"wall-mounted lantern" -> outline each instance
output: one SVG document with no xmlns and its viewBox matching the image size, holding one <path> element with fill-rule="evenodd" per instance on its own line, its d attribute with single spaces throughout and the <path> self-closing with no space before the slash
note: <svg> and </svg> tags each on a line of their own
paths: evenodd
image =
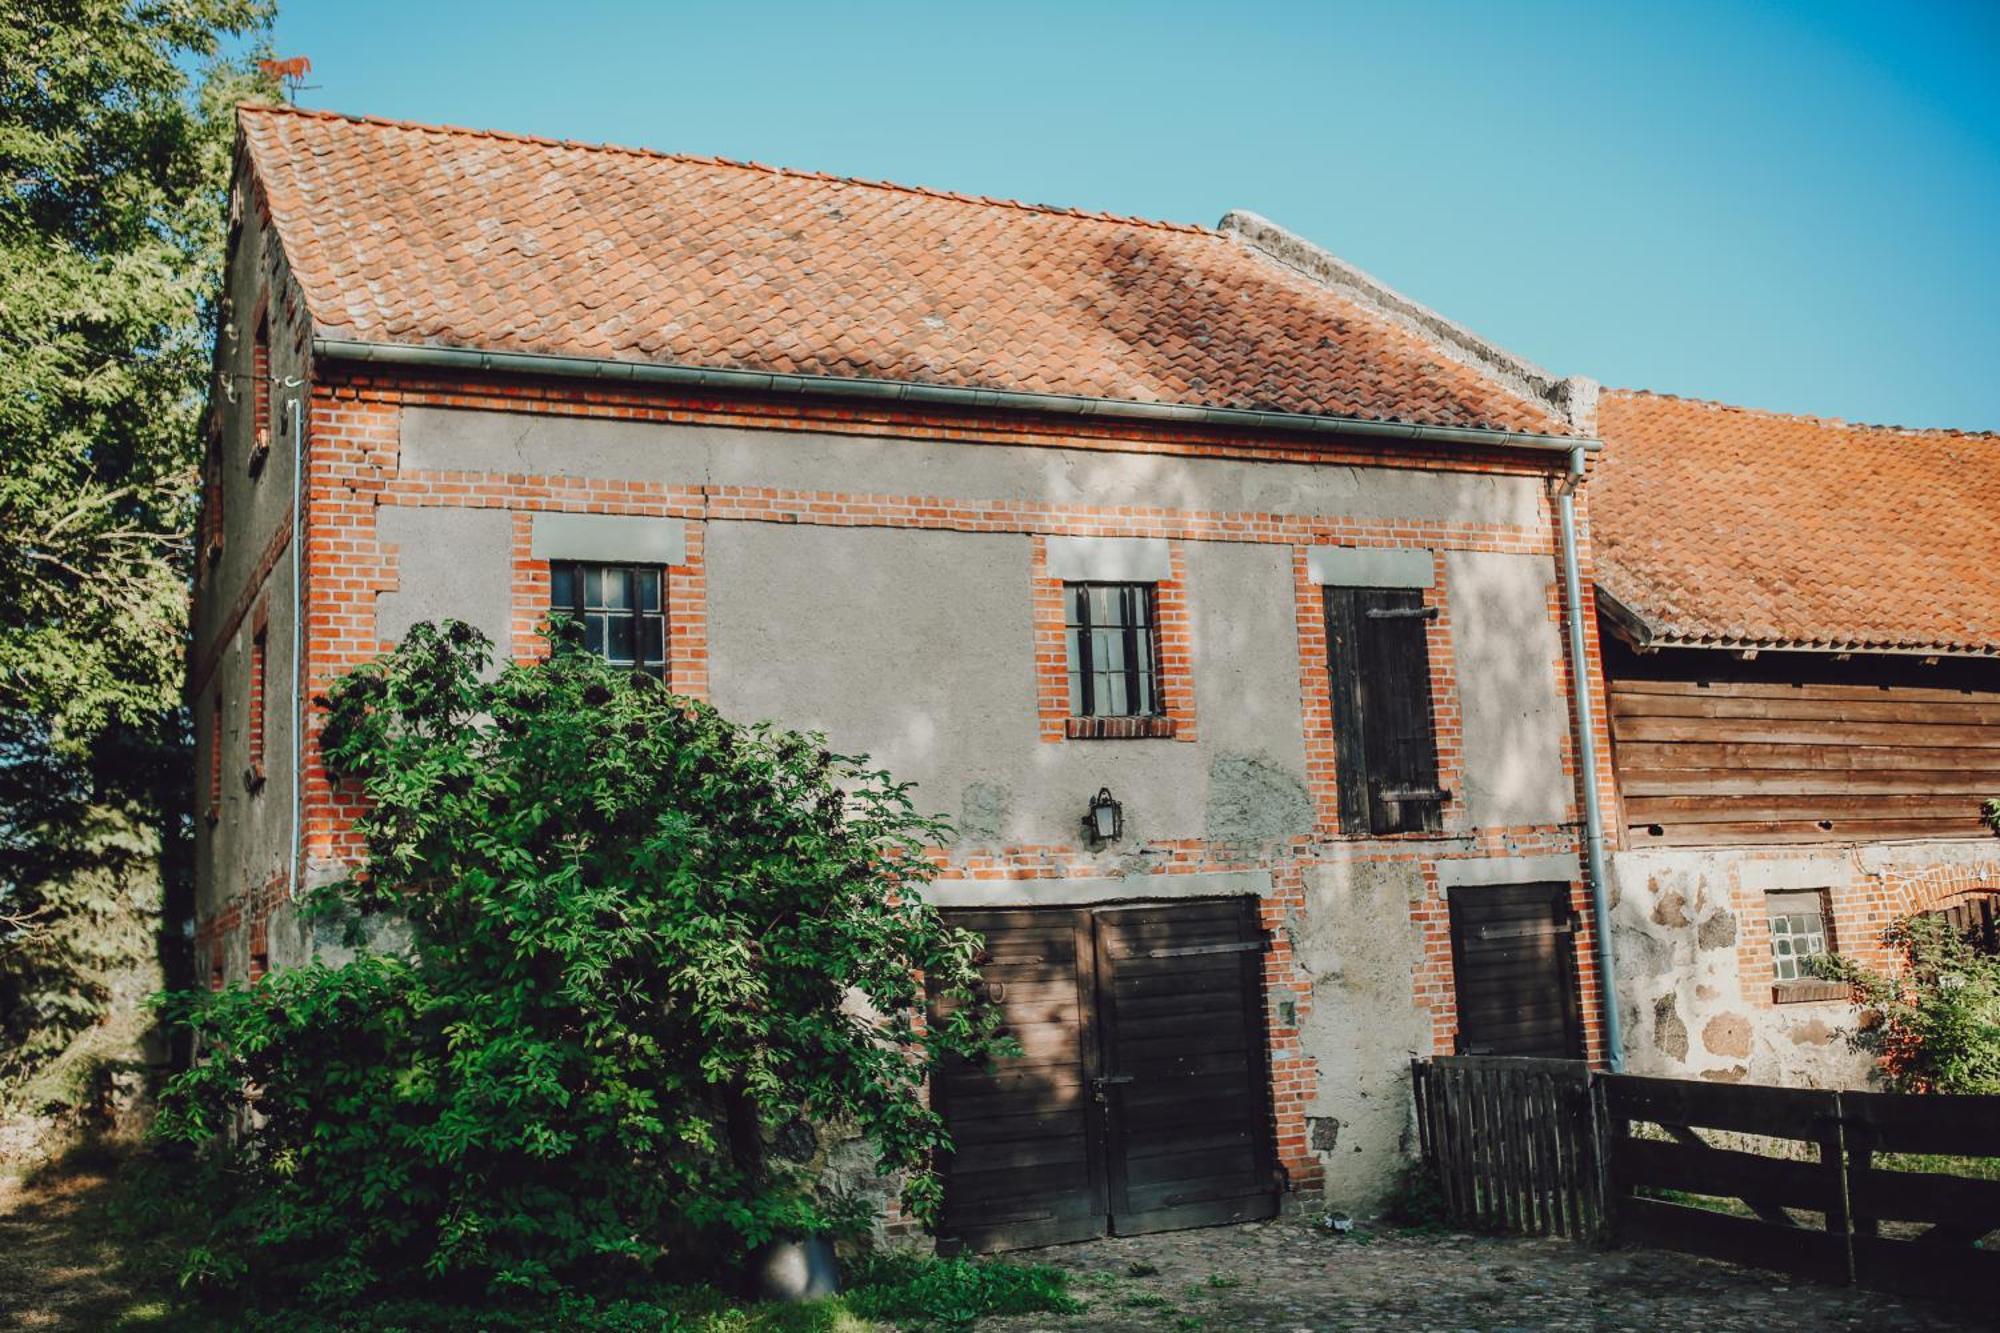
<svg viewBox="0 0 2000 1333">
<path fill-rule="evenodd" d="M 1101 788 L 1099 792 L 1091 801 L 1083 823 L 1087 833 L 1094 842 L 1102 844 L 1117 840 L 1122 834 L 1122 805 L 1110 795 L 1108 788 Z"/>
</svg>

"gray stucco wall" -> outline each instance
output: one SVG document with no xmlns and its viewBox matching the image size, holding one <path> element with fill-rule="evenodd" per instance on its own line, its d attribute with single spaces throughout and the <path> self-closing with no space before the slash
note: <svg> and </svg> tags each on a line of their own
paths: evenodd
<svg viewBox="0 0 2000 1333">
<path fill-rule="evenodd" d="M 504 661 L 509 651 L 512 608 L 512 516 L 504 510 L 386 506 L 377 513 L 377 540 L 397 548 L 398 587 L 377 596 L 375 629 L 384 642 L 400 641 L 412 626 L 423 621 L 462 620 L 481 630 L 494 642 L 496 659 Z"/>
<path fill-rule="evenodd" d="M 826 731 L 837 749 L 864 752 L 917 788 L 918 806 L 953 818 L 966 853 L 1025 846 L 1073 848 L 1089 796 L 1108 786 L 1125 806 L 1127 836 L 1070 883 L 1099 898 L 1145 893 L 1173 854 L 1146 843 L 1193 839 L 1229 846 L 1220 872 L 1174 875 L 1176 891 L 1285 893 L 1302 861 L 1307 902 L 1284 925 L 1312 1002 L 1302 1008 L 1301 1051 L 1318 1062 L 1318 1090 L 1306 1107 L 1310 1141 L 1326 1168 L 1327 1198 L 1345 1208 L 1379 1203 L 1408 1149 L 1407 1059 L 1430 1046 L 1430 1021 L 1411 993 L 1422 945 L 1411 915 L 1426 858 L 1484 851 L 1472 828 L 1560 823 L 1573 802 L 1561 764 L 1568 709 L 1557 685 L 1560 630 L 1548 617 L 1549 558 L 1445 551 L 1442 563 L 1467 765 L 1447 836 L 1385 850 L 1293 843 L 1314 832 L 1301 713 L 1301 666 L 1292 546 L 1244 542 L 1184 541 L 1196 740 L 1043 741 L 1038 711 L 1029 535 L 709 520 L 703 531 L 710 696 L 725 713 Z M 1209 459 L 415 408 L 402 413 L 401 468 L 958 498 L 1539 528 L 1548 521 L 1544 493 L 1535 478 Z M 420 619 L 466 618 L 505 648 L 511 617 L 513 515 L 506 511 L 388 505 L 378 511 L 378 540 L 397 550 L 395 588 L 376 598 L 376 633 L 393 641 Z M 326 949 L 281 905 L 270 924 L 274 964 Z"/>
<path fill-rule="evenodd" d="M 1572 817 L 1575 790 L 1561 763 L 1570 719 L 1556 668 L 1563 652 L 1559 625 L 1548 616 L 1549 596 L 1557 576 L 1552 558 L 1541 556 L 1454 551 L 1445 554 L 1452 645 L 1463 724 L 1464 774 L 1463 817 L 1476 828 L 1555 823 Z"/>
<path fill-rule="evenodd" d="M 1045 743 L 1038 737 L 1028 536 L 712 522 L 707 539 L 712 697 L 725 714 L 771 718 L 827 732 L 836 748 L 865 751 L 901 779 L 918 783 L 918 804 L 952 816 L 968 844 L 1073 844 L 1089 796 L 1107 785 L 1125 805 L 1127 844 L 1200 835 L 1252 843 L 1310 832 L 1312 812 L 1305 794 L 1295 625 L 1288 596 L 1289 556 L 1282 548 L 1189 543 L 1187 557 L 1198 740 Z"/>
<path fill-rule="evenodd" d="M 1413 973 L 1422 956 L 1422 939 L 1409 910 L 1425 893 L 1420 867 L 1414 862 L 1351 862 L 1312 866 L 1306 872 L 1306 909 L 1286 925 L 1297 964 L 1310 978 L 1312 1003 L 1301 1024 L 1301 1047 L 1317 1058 L 1317 1094 L 1307 1105 L 1309 1145 L 1325 1164 L 1327 1197 L 1349 1207 L 1371 1210 L 1383 1202 L 1411 1148 L 1410 1058 L 1429 1049 L 1429 1018 L 1413 1004 Z"/>
<path fill-rule="evenodd" d="M 403 415 L 403 469 L 488 471 L 547 476 L 648 481 L 660 484 L 769 487 L 1086 504 L 1432 520 L 1534 527 L 1547 521 L 1543 493 L 1536 479 L 1446 472 L 1201 459 L 1170 456 L 701 426 L 660 427 L 641 423 L 413 407 Z"/>
<path fill-rule="evenodd" d="M 197 914 L 212 910 L 223 901 L 260 886 L 286 869 L 285 851 L 292 841 L 291 759 L 293 753 L 292 582 L 289 560 L 280 560 L 264 590 L 269 602 L 265 714 L 265 782 L 254 790 L 244 781 L 251 751 L 249 704 L 252 678 L 253 620 L 248 616 L 224 644 L 208 686 L 192 703 L 198 742 L 194 775 L 196 800 Z M 214 712 L 218 697 L 222 706 L 221 796 L 218 819 L 212 826 L 206 822 Z"/>
<path fill-rule="evenodd" d="M 253 206 L 248 208 L 226 271 L 227 316 L 218 338 L 218 369 L 228 387 L 220 392 L 223 543 L 220 559 L 203 567 L 191 617 L 194 661 L 215 660 L 214 671 L 191 701 L 195 727 L 196 909 L 198 917 L 283 872 L 292 835 L 291 807 L 294 593 L 290 550 L 283 550 L 260 587 L 254 587 L 262 563 L 292 508 L 295 455 L 281 409 L 286 400 L 303 400 L 304 386 L 270 385 L 271 451 L 255 476 L 249 466 L 257 426 L 254 348 L 258 302 L 269 290 L 270 370 L 278 381 L 302 379 L 306 370 L 300 322 L 287 313 L 288 277 Z M 267 608 L 265 783 L 252 791 L 243 781 L 250 754 L 249 708 L 255 614 L 259 603 Z M 208 805 L 216 699 L 220 698 L 223 723 L 220 816 L 212 828 L 203 817 Z M 235 977 L 247 963 L 247 944 L 237 944 L 229 965 Z M 248 613 L 232 627 L 226 619 L 249 593 Z M 197 964 L 205 977 L 207 959 Z"/>
</svg>

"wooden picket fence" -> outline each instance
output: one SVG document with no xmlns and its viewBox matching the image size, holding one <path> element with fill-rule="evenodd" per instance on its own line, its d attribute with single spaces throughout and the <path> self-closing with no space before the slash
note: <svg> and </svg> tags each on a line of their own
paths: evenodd
<svg viewBox="0 0 2000 1333">
<path fill-rule="evenodd" d="M 1735 1085 L 1585 1072 L 1580 1063 L 1495 1057 L 1438 1057 L 1412 1066 L 1423 1151 L 1448 1211 L 1459 1224 L 1521 1234 L 1551 1234 L 1678 1250 L 1781 1271 L 1800 1278 L 1915 1294 L 1988 1299 L 2000 1286 L 2000 1233 L 2000 1097 L 1924 1096 Z"/>
<path fill-rule="evenodd" d="M 1414 1061 L 1412 1071 L 1422 1149 L 1449 1214 L 1462 1225 L 1509 1232 L 1586 1239 L 1598 1235 L 1603 1219 L 1588 1067 L 1582 1061 L 1486 1056 L 1457 1056 Z"/>
</svg>

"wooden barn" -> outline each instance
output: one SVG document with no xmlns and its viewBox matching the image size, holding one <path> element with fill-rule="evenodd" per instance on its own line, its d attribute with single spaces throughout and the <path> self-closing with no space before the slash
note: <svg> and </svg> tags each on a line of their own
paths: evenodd
<svg viewBox="0 0 2000 1333">
<path fill-rule="evenodd" d="M 1620 895 L 1614 934 L 1632 1069 L 1761 1082 L 1852 1083 L 1867 1065 L 1836 1033 L 1852 1017 L 1844 989 L 1813 978 L 1807 957 L 1832 951 L 1884 965 L 1883 927 L 1915 912 L 1944 911 L 1969 924 L 1990 921 L 2000 878 L 2000 847 L 1982 817 L 1983 802 L 2000 794 L 2000 598 L 1990 562 L 2000 547 L 2000 436 L 1855 425 L 1633 392 L 1607 392 L 1600 414 L 1608 455 L 1590 494 L 1617 815 L 1612 879 Z"/>
</svg>

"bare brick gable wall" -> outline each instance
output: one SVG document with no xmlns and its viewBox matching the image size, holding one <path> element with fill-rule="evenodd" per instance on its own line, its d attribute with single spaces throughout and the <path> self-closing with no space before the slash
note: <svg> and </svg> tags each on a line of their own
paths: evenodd
<svg viewBox="0 0 2000 1333">
<path fill-rule="evenodd" d="M 1260 908 L 1273 945 L 1265 961 L 1275 1142 L 1293 1190 L 1318 1193 L 1334 1157 L 1309 1146 L 1308 1117 L 1325 1113 L 1328 1088 L 1356 1078 L 1356 1070 L 1323 1067 L 1350 1034 L 1313 1026 L 1326 989 L 1325 951 L 1374 947 L 1366 938 L 1329 942 L 1318 897 L 1381 871 L 1410 886 L 1394 909 L 1410 933 L 1409 984 L 1417 1050 L 1451 1051 L 1456 1031 L 1448 905 L 1438 868 L 1474 858 L 1565 856 L 1575 909 L 1585 924 L 1576 946 L 1587 1050 L 1601 1056 L 1587 894 L 1578 870 L 1573 738 L 1565 726 L 1559 762 L 1571 792 L 1559 819 L 1473 827 L 1462 799 L 1447 805 L 1442 834 L 1355 839 L 1340 834 L 1321 590 L 1306 574 L 1309 546 L 1420 547 L 1436 552 L 1429 662 L 1442 786 L 1463 794 L 1467 775 L 1452 603 L 1453 553 L 1509 554 L 1549 561 L 1536 612 L 1549 628 L 1551 689 L 1565 689 L 1552 503 L 1545 498 L 1528 522 L 1500 523 L 1015 501 L 979 502 L 935 495 L 652 484 L 617 478 L 405 467 L 401 432 L 407 409 L 445 409 L 700 427 L 1051 448 L 1460 475 L 1541 478 L 1536 465 L 1517 456 L 1298 444 L 1210 432 L 1122 429 L 1001 417 L 973 419 L 695 397 L 499 378 L 429 379 L 322 366 L 311 401 L 307 517 L 308 697 L 390 645 L 379 631 L 378 598 L 396 595 L 425 561 L 457 559 L 455 552 L 402 549 L 383 536 L 384 515 L 402 508 L 494 513 L 508 524 L 509 600 L 501 648 L 523 658 L 537 651 L 535 628 L 548 607 L 547 566 L 530 552 L 533 516 L 553 512 L 648 516 L 685 524 L 686 558 L 668 570 L 670 676 L 676 690 L 711 696 L 707 547 L 716 525 L 743 524 L 1026 535 L 1032 594 L 1019 608 L 1036 650 L 1019 668 L 1033 677 L 1040 736 L 1046 746 L 1186 745 L 1211 725 L 1195 711 L 1198 666 L 1187 646 L 1187 546 L 1231 544 L 1276 551 L 1291 580 L 1268 591 L 1291 602 L 1296 634 L 1296 728 L 1305 748 L 1306 822 L 1281 836 L 1234 843 L 1182 829 L 1119 849 L 1115 872 L 1171 875 L 1261 871 L 1270 877 Z M 1175 741 L 1078 741 L 1064 739 L 1060 586 L 1046 575 L 1043 540 L 1052 536 L 1165 538 L 1173 553 L 1173 574 L 1160 588 L 1164 699 L 1178 729 Z M 1086 878 L 1107 874 L 1107 860 L 1072 841 L 1031 844 L 986 840 L 935 852 L 945 878 L 978 885 Z M 355 854 L 355 795 L 328 782 L 313 753 L 320 718 L 309 718 L 303 837 L 309 883 L 328 879 Z M 205 896 L 197 937 L 221 962 L 225 938 L 250 936 L 261 959 L 283 886 Z M 1383 1132 L 1395 1139 L 1402 1111 L 1393 1068 L 1368 1070 L 1364 1082 L 1381 1085 Z M 1367 1143 L 1366 1126 L 1350 1122 L 1343 1145 Z"/>
</svg>

